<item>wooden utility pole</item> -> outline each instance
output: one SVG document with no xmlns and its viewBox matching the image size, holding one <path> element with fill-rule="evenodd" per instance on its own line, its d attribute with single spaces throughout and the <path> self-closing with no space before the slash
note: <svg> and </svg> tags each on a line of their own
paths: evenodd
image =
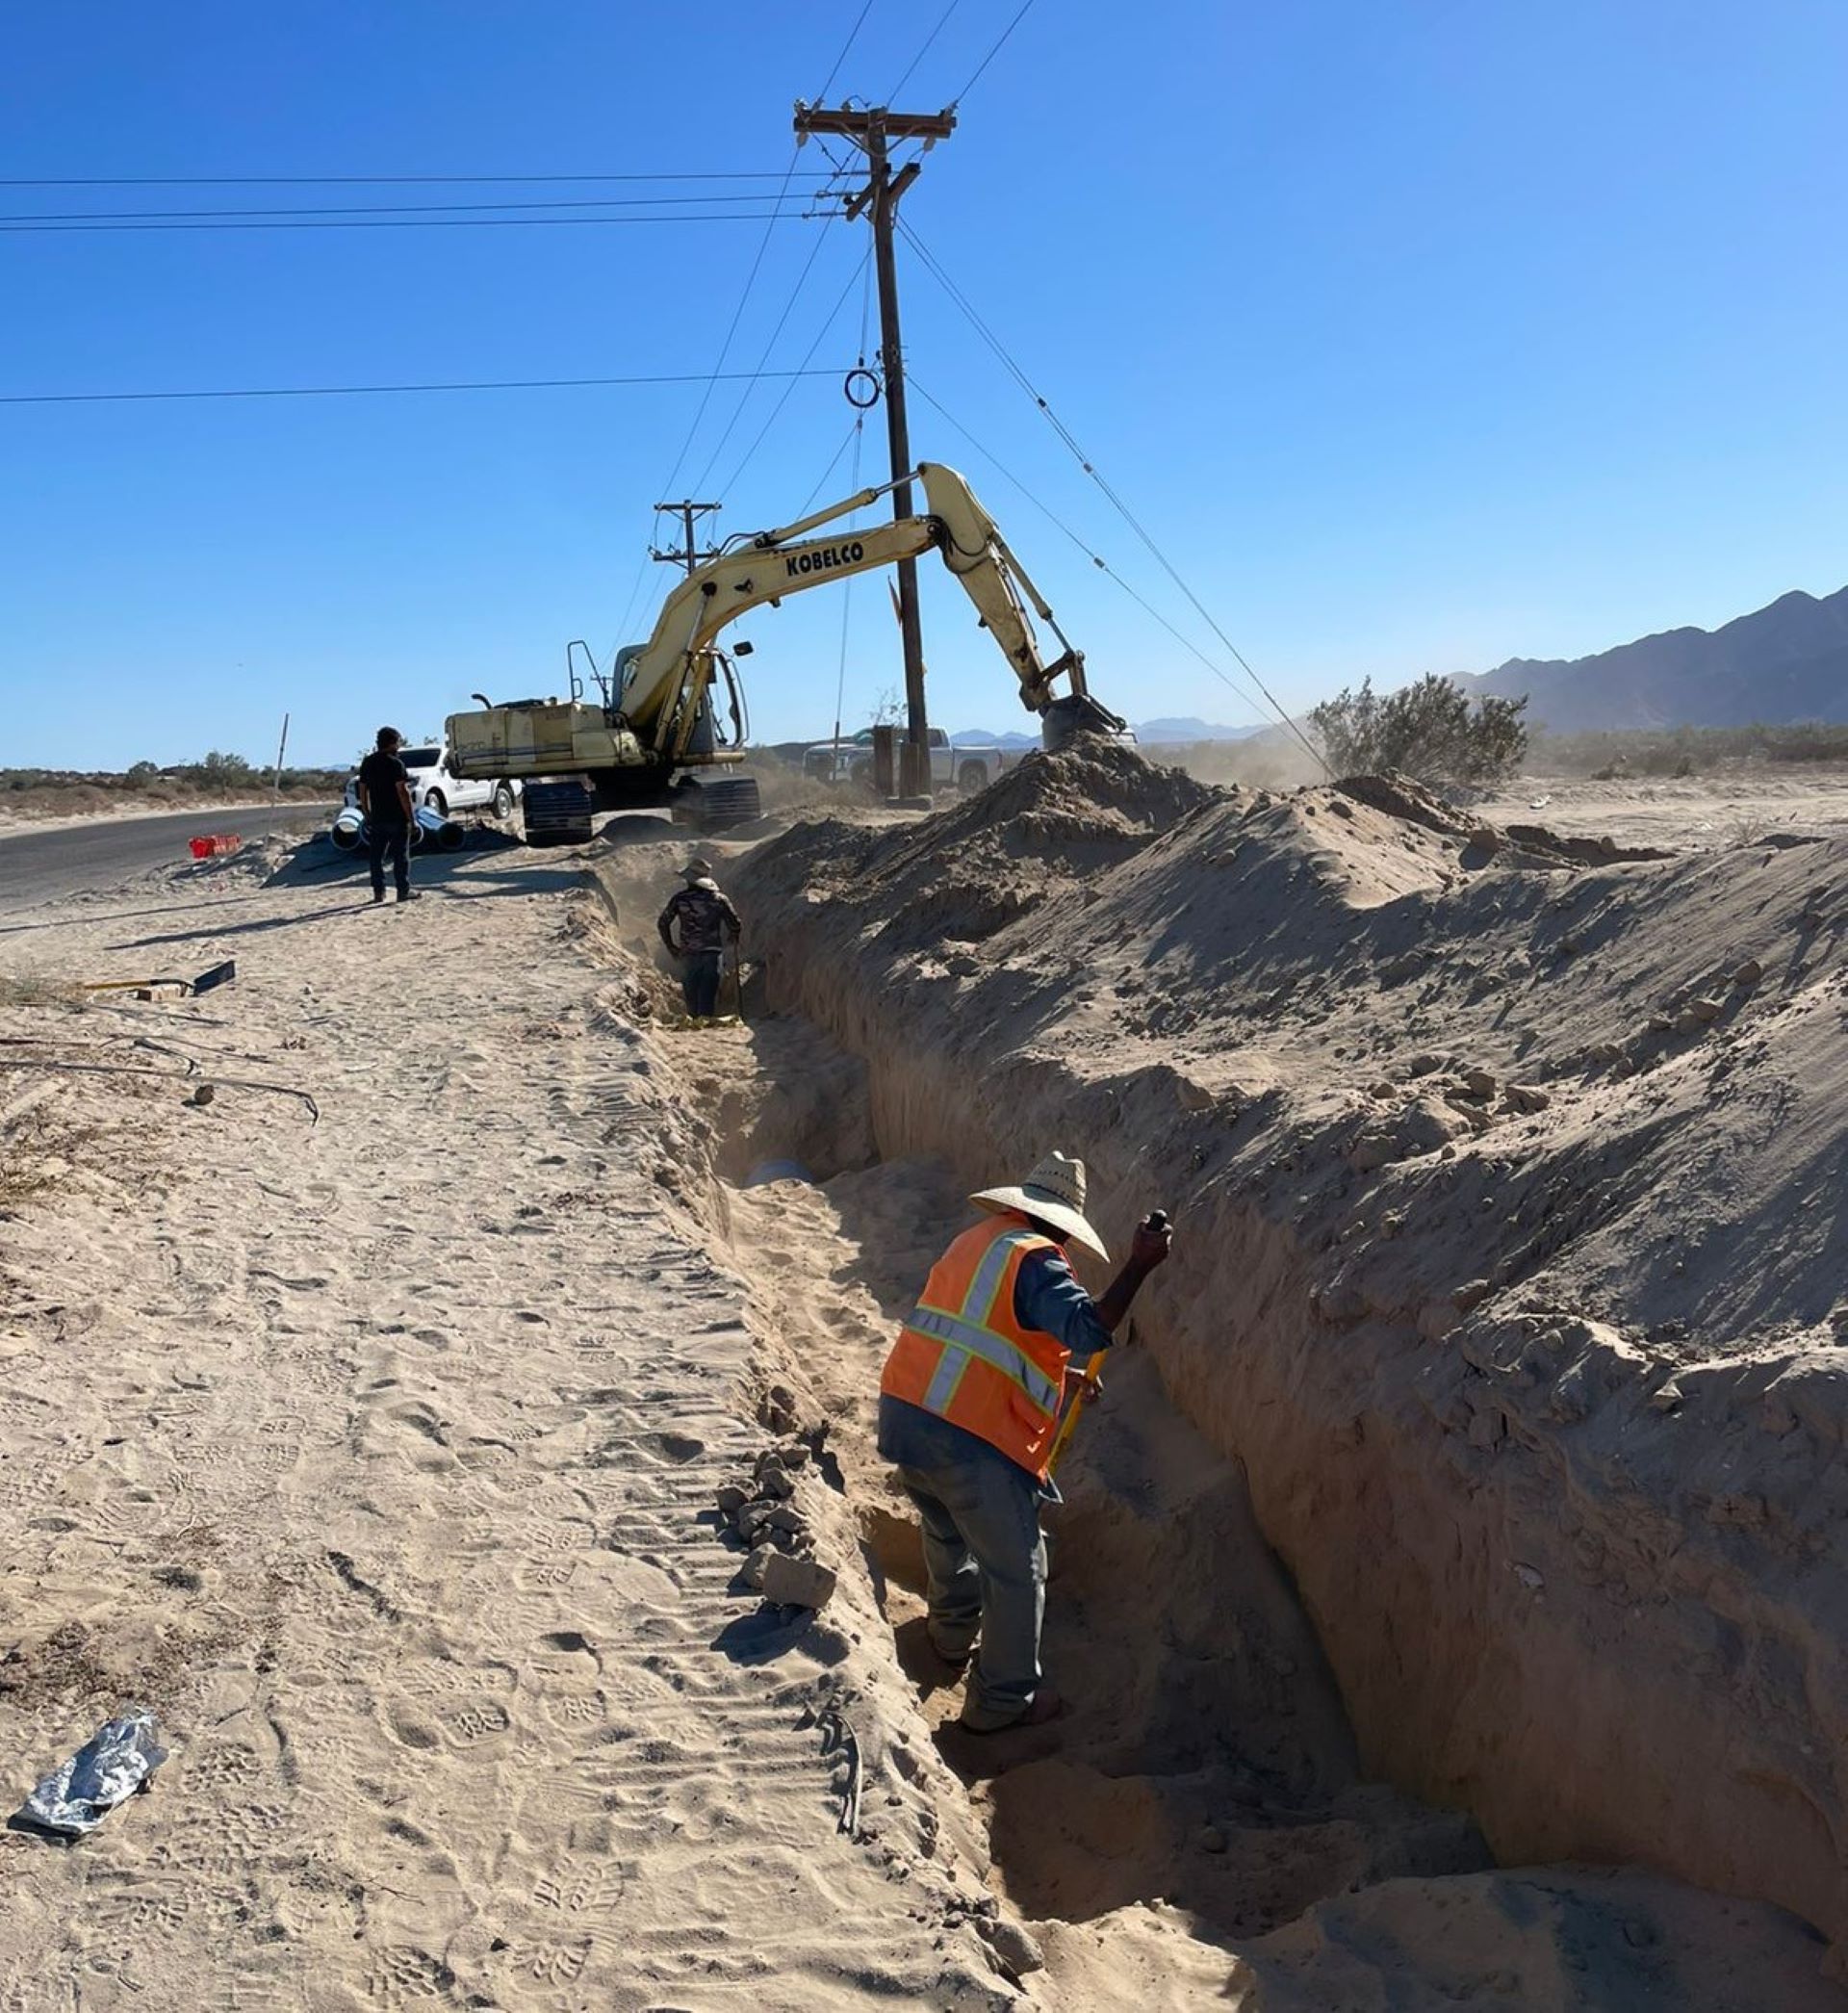
<svg viewBox="0 0 1848 2013">
<path fill-rule="evenodd" d="M 703 552 L 698 550 L 694 527 L 697 520 L 708 514 L 716 514 L 722 506 L 716 503 L 699 503 L 684 499 L 677 503 L 659 503 L 654 507 L 657 513 L 672 513 L 681 517 L 683 528 L 683 548 L 679 551 L 662 551 L 651 547 L 651 556 L 658 562 L 682 563 L 690 576 L 701 561 L 720 556 L 717 550 L 709 547 Z"/>
<path fill-rule="evenodd" d="M 895 519 L 911 516 L 913 505 L 893 236 L 898 201 L 921 170 L 914 160 L 894 175 L 889 161 L 890 143 L 921 139 L 928 147 L 955 131 L 954 112 L 924 115 L 897 113 L 886 108 L 829 111 L 797 103 L 794 128 L 799 143 L 811 135 L 834 135 L 851 141 L 866 154 L 871 175 L 865 188 L 847 200 L 846 214 L 852 219 L 866 211 L 873 229 L 881 323 L 883 372 Z M 900 791 L 903 796 L 929 796 L 932 777 L 915 562 L 905 558 L 896 566 L 907 698 L 907 736 L 902 749 Z"/>
<path fill-rule="evenodd" d="M 290 723 L 290 713 L 285 711 L 282 724 L 278 749 L 272 775 L 272 790 L 268 836 L 272 838 L 280 788 L 280 773 L 285 754 Z"/>
</svg>

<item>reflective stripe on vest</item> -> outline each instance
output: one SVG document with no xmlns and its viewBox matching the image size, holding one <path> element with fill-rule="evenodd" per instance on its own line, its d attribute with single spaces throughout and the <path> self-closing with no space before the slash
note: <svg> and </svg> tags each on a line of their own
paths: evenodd
<svg viewBox="0 0 1848 2013">
<path fill-rule="evenodd" d="M 925 1408 L 945 1414 L 971 1355 L 979 1357 L 1019 1386 L 1042 1411 L 1056 1409 L 1061 1387 L 1049 1381 L 1032 1359 L 990 1325 L 997 1298 L 1009 1276 L 1015 1253 L 1047 1243 L 1040 1234 L 1023 1228 L 999 1235 L 984 1255 L 959 1309 L 944 1308 L 920 1301 L 908 1326 L 946 1345 L 923 1399 Z"/>
<path fill-rule="evenodd" d="M 919 1303 L 903 1328 L 885 1367 L 881 1390 L 974 1432 L 1032 1472 L 1040 1473 L 1057 1428 L 1067 1352 L 1056 1336 L 1022 1326 L 1013 1302 L 1021 1264 L 1038 1252 L 1056 1252 L 1055 1243 L 1016 1217 L 966 1230 L 931 1273 Z"/>
</svg>

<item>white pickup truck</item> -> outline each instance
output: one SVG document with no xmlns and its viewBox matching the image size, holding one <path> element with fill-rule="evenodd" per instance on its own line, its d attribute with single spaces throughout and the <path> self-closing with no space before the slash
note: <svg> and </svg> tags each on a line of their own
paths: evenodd
<svg viewBox="0 0 1848 2013">
<path fill-rule="evenodd" d="M 519 781 L 466 778 L 456 775 L 449 763 L 448 748 L 439 744 L 402 745 L 398 752 L 408 772 L 410 791 L 415 809 L 427 808 L 445 818 L 466 811 L 486 811 L 501 822 L 510 819 L 523 790 Z M 345 802 L 350 806 L 357 803 L 357 776 L 347 780 Z"/>
<path fill-rule="evenodd" d="M 990 784 L 1006 768 L 1014 766 L 1027 750 L 977 744 L 954 745 L 943 729 L 928 729 L 934 788 L 953 787 L 968 794 Z M 804 772 L 824 782 L 871 783 L 874 770 L 871 728 L 840 740 L 837 753 L 833 740 L 814 744 L 804 753 Z"/>
</svg>

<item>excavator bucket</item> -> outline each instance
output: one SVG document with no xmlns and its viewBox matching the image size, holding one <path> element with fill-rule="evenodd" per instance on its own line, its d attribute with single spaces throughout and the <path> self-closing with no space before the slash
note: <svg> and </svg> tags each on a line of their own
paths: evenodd
<svg viewBox="0 0 1848 2013">
<path fill-rule="evenodd" d="M 1089 694 L 1072 694 L 1050 702 L 1041 715 L 1041 743 L 1046 752 L 1058 752 L 1084 736 L 1116 739 L 1127 736 L 1127 721 L 1112 712 Z"/>
</svg>

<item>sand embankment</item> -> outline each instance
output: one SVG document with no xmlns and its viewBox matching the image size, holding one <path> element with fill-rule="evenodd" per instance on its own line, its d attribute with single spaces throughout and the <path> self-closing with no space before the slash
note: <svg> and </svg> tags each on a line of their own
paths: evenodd
<svg viewBox="0 0 1848 2013">
<path fill-rule="evenodd" d="M 1259 1521 L 1299 1587 L 1373 1772 L 1476 1814 L 1504 1863 L 1571 1858 L 1659 1866 L 1706 1887 L 1774 1900 L 1842 1935 L 1848 1589 L 1834 1537 L 1848 1479 L 1842 1028 L 1848 844 L 1771 838 L 1697 857 L 1636 858 L 1529 827 L 1477 828 L 1410 791 L 1313 789 L 1288 798 L 1220 790 L 1110 754 L 1032 761 L 983 796 L 911 829 L 808 826 L 763 847 L 736 879 L 777 1005 L 807 1016 L 865 1062 L 880 1151 L 941 1156 L 967 1180 L 997 1178 L 1056 1145 L 1086 1155 L 1114 1242 L 1156 1200 L 1180 1218 L 1175 1259 L 1147 1293 L 1141 1322 L 1173 1401 L 1213 1445 L 1243 1462 Z"/>
</svg>

